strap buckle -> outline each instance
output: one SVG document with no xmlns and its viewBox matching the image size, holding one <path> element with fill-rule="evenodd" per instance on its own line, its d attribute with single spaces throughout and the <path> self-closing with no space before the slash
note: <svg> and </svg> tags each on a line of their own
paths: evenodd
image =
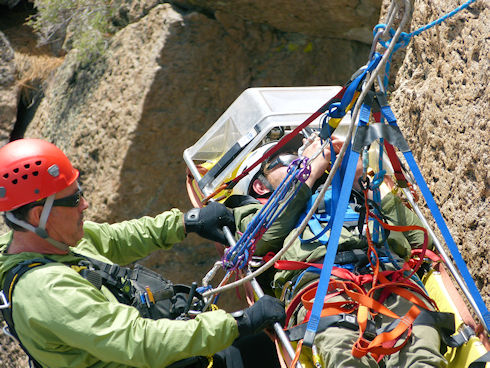
<svg viewBox="0 0 490 368">
<path fill-rule="evenodd" d="M 0 309 L 5 309 L 10 307 L 10 303 L 8 301 L 5 295 L 3 290 L 1 291 L 0 292 Z"/>
<path fill-rule="evenodd" d="M 366 339 L 371 341 L 375 339 L 373 338 L 376 338 L 378 334 L 377 334 L 375 322 L 371 320 L 368 320 L 367 323 L 366 329 L 364 332 L 363 337 Z"/>
<path fill-rule="evenodd" d="M 120 270 L 120 266 L 116 264 L 111 264 L 108 271 L 109 275 L 110 275 L 115 278 L 118 277 L 119 272 Z"/>
<path fill-rule="evenodd" d="M 357 318 L 355 315 L 344 313 L 340 314 L 341 319 L 336 324 L 340 327 L 344 327 L 353 330 L 357 330 L 359 326 L 358 325 Z"/>
<path fill-rule="evenodd" d="M 338 315 L 342 318 L 336 323 L 337 326 L 347 328 L 355 331 L 359 330 L 359 326 L 356 315 L 348 314 L 343 313 L 343 314 Z M 376 327 L 375 322 L 371 320 L 367 320 L 366 330 L 364 331 L 363 338 L 372 341 L 377 335 Z"/>
<path fill-rule="evenodd" d="M 461 335 L 464 340 L 465 343 L 469 341 L 473 336 L 476 336 L 474 330 L 469 326 L 465 324 L 463 324 L 460 329 L 459 331 L 459 335 Z"/>
</svg>

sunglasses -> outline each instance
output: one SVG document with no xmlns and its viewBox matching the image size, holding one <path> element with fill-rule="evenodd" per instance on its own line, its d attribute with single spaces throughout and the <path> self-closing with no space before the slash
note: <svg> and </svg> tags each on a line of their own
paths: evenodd
<svg viewBox="0 0 490 368">
<path fill-rule="evenodd" d="M 283 167 L 281 166 L 288 167 L 294 160 L 298 159 L 299 156 L 294 154 L 280 154 L 274 158 L 270 161 L 265 163 L 263 171 L 266 172 L 266 171 L 270 171 L 278 167 Z"/>
<path fill-rule="evenodd" d="M 83 196 L 83 192 L 81 188 L 79 188 L 79 190 L 73 194 L 62 198 L 56 199 L 53 202 L 53 206 L 70 207 L 78 207 L 80 203 Z M 45 203 L 45 199 L 39 201 L 31 203 L 30 206 L 32 207 L 39 206 L 43 206 Z"/>
</svg>

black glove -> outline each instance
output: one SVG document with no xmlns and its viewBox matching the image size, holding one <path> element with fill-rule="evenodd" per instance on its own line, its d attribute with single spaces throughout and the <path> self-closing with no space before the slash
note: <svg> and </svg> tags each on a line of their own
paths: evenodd
<svg viewBox="0 0 490 368">
<path fill-rule="evenodd" d="M 236 319 L 240 336 L 243 336 L 255 334 L 277 322 L 284 324 L 286 316 L 284 303 L 273 297 L 265 295 L 256 302 L 250 307 L 241 311 L 232 313 L 232 316 Z"/>
<path fill-rule="evenodd" d="M 194 208 L 187 212 L 184 217 L 184 221 L 186 233 L 194 232 L 204 238 L 222 243 L 222 244 L 229 245 L 224 235 L 222 228 L 227 225 L 233 234 L 235 233 L 235 222 L 233 213 L 222 204 L 218 202 L 210 202 L 208 205 L 202 208 Z"/>
</svg>

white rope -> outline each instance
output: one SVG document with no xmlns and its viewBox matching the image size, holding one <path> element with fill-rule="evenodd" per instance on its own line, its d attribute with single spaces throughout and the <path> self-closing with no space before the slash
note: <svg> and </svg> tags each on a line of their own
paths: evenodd
<svg viewBox="0 0 490 368">
<path fill-rule="evenodd" d="M 303 232 L 311 218 L 324 198 L 325 192 L 330 186 L 334 176 L 340 165 L 348 146 L 347 142 L 351 141 L 355 125 L 356 125 L 360 108 L 365 97 L 379 74 L 383 72 L 384 67 L 390 56 L 403 29 L 409 18 L 411 10 L 410 0 L 403 0 L 405 4 L 403 8 L 404 13 L 401 21 L 389 46 L 385 51 L 377 67 L 369 76 L 368 81 L 363 84 L 362 90 L 355 105 L 354 110 L 348 132 L 345 140 L 340 151 L 318 196 L 300 226 L 294 230 L 294 234 L 276 255 L 258 269 L 239 280 L 229 284 L 206 291 L 202 295 L 206 297 L 232 289 L 245 283 L 257 277 L 273 266 L 276 261 L 280 259 L 285 252 L 293 245 L 297 237 Z M 399 10 L 398 3 L 394 6 L 391 6 L 388 16 L 389 24 L 393 21 L 394 17 L 393 13 Z"/>
</svg>

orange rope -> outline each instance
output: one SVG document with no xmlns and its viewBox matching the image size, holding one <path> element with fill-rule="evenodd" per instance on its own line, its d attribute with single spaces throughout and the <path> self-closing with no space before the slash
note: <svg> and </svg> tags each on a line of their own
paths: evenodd
<svg viewBox="0 0 490 368">
<path fill-rule="evenodd" d="M 297 365 L 301 352 L 303 343 L 303 339 L 299 340 L 296 348 L 295 355 L 295 356 L 292 362 L 290 367 L 293 368 Z"/>
</svg>

